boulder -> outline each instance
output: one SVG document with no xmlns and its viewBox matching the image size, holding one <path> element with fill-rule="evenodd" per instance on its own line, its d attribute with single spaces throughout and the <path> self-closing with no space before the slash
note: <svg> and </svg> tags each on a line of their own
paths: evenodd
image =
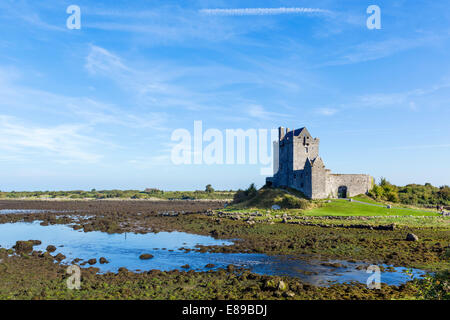
<svg viewBox="0 0 450 320">
<path fill-rule="evenodd" d="M 60 262 L 66 258 L 66 256 L 62 255 L 64 254 L 58 253 L 55 257 L 54 255 L 54 259 L 59 262 Z"/>
<path fill-rule="evenodd" d="M 208 264 L 204 267 L 209 269 L 211 268 L 214 268 L 216 266 L 213 264 Z"/>
<path fill-rule="evenodd" d="M 153 258 L 154 256 L 150 254 L 142 254 L 138 257 L 142 260 L 147 260 Z"/>
<path fill-rule="evenodd" d="M 189 269 L 190 267 L 190 265 L 188 264 L 184 265 L 180 267 L 184 269 Z"/>
<path fill-rule="evenodd" d="M 97 259 L 95 258 L 91 258 L 93 259 L 89 259 L 87 262 L 91 265 L 93 265 L 97 263 Z"/>
<path fill-rule="evenodd" d="M 408 233 L 406 237 L 406 241 L 418 241 L 419 239 L 416 235 L 412 233 Z"/>
<path fill-rule="evenodd" d="M 99 260 L 100 264 L 105 264 L 110 262 L 106 259 L 107 258 L 102 257 L 101 256 Z"/>
<path fill-rule="evenodd" d="M 271 209 L 274 210 L 279 210 L 282 208 L 278 205 L 272 205 Z"/>
<path fill-rule="evenodd" d="M 49 247 L 48 245 L 46 249 L 48 253 L 49 251 L 50 253 L 56 251 L 56 247 L 52 245 L 49 245 Z"/>
</svg>

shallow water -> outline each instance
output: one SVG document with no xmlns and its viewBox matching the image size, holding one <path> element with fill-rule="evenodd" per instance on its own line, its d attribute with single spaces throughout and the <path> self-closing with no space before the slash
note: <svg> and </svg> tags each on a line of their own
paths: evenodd
<svg viewBox="0 0 450 320">
<path fill-rule="evenodd" d="M 334 260 L 328 262 L 339 262 L 347 268 L 335 268 L 321 265 L 322 261 L 312 261 L 286 256 L 270 256 L 263 254 L 229 253 L 201 253 L 193 251 L 187 253 L 179 248 L 187 248 L 194 249 L 196 245 L 232 245 L 230 241 L 218 240 L 211 237 L 180 232 L 166 232 L 143 234 L 109 234 L 97 231 L 86 233 L 80 230 L 76 231 L 68 226 L 62 225 L 41 226 L 38 221 L 31 223 L 16 223 L 0 224 L 0 247 L 10 248 L 19 240 L 41 240 L 42 244 L 33 248 L 44 251 L 48 245 L 55 245 L 58 250 L 52 254 L 63 253 L 67 258 L 62 262 L 68 264 L 75 258 L 87 259 L 105 257 L 110 263 L 93 265 L 103 272 L 111 271 L 116 272 L 121 266 L 133 271 L 139 270 L 144 271 L 155 269 L 167 271 L 176 269 L 187 270 L 180 267 L 187 264 L 192 269 L 198 271 L 210 270 L 205 268 L 205 264 L 214 264 L 216 268 L 224 268 L 230 264 L 246 267 L 259 274 L 293 276 L 315 285 L 326 285 L 334 282 L 339 283 L 354 281 L 365 283 L 370 275 L 364 270 L 357 270 L 358 263 Z M 393 285 L 399 285 L 410 279 L 401 272 L 404 268 L 395 268 L 398 272 L 381 272 L 381 282 Z M 139 256 L 144 253 L 153 254 L 154 258 L 147 260 L 140 260 Z M 416 277 L 424 273 L 419 270 L 413 270 Z"/>
<path fill-rule="evenodd" d="M 46 212 L 48 211 L 42 210 L 38 210 L 20 209 L 1 209 L 0 212 L 0 214 L 19 214 L 36 213 L 41 213 Z"/>
<path fill-rule="evenodd" d="M 65 211 L 51 210 L 31 209 L 0 209 L 0 214 L 19 214 L 38 213 L 46 213 L 48 212 L 53 213 L 59 213 L 72 212 L 70 211 Z"/>
</svg>

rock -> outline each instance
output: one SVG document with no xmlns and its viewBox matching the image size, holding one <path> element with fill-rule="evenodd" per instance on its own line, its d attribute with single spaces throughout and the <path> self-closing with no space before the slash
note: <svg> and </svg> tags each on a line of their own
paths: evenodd
<svg viewBox="0 0 450 320">
<path fill-rule="evenodd" d="M 279 210 L 282 208 L 278 205 L 272 205 L 271 209 L 274 210 Z"/>
<path fill-rule="evenodd" d="M 54 259 L 59 262 L 60 262 L 66 258 L 66 256 L 62 255 L 64 254 L 58 253 L 55 257 L 54 255 Z"/>
<path fill-rule="evenodd" d="M 235 266 L 231 264 L 227 266 L 227 271 L 231 273 L 232 272 L 234 272 L 235 268 Z"/>
<path fill-rule="evenodd" d="M 288 223 L 287 218 L 284 217 L 282 221 L 282 223 Z"/>
<path fill-rule="evenodd" d="M 95 258 L 91 258 L 93 259 L 89 259 L 87 262 L 91 265 L 93 265 L 97 263 L 97 259 Z"/>
<path fill-rule="evenodd" d="M 344 268 L 345 266 L 343 264 L 339 263 L 321 263 L 322 266 L 326 266 L 334 268 Z"/>
<path fill-rule="evenodd" d="M 99 259 L 100 264 L 105 264 L 110 262 L 106 259 L 107 258 L 102 257 Z"/>
<path fill-rule="evenodd" d="M 387 205 L 386 207 L 387 209 L 391 209 L 393 207 L 391 205 Z"/>
<path fill-rule="evenodd" d="M 12 247 L 19 253 L 31 253 L 33 250 L 33 245 L 32 241 L 16 241 L 16 244 Z"/>
<path fill-rule="evenodd" d="M 184 269 L 189 269 L 190 267 L 190 265 L 188 264 L 184 265 L 180 267 Z"/>
<path fill-rule="evenodd" d="M 142 254 L 138 257 L 142 260 L 147 260 L 153 258 L 154 256 L 150 254 Z"/>
<path fill-rule="evenodd" d="M 57 248 L 55 246 L 51 245 L 49 245 L 49 247 L 48 245 L 46 249 L 48 253 L 49 251 L 50 253 L 56 251 Z"/>
<path fill-rule="evenodd" d="M 204 267 L 207 268 L 213 268 L 216 266 L 213 264 L 208 264 Z"/>
<path fill-rule="evenodd" d="M 408 233 L 406 237 L 406 241 L 418 241 L 419 239 L 416 235 L 412 233 Z"/>
</svg>

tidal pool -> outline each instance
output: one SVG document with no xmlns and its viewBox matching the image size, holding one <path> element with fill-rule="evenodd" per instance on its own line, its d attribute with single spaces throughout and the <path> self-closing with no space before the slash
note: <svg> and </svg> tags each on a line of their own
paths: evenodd
<svg viewBox="0 0 450 320">
<path fill-rule="evenodd" d="M 123 234 L 109 234 L 98 231 L 86 233 L 80 230 L 76 231 L 65 225 L 59 225 L 41 226 L 39 220 L 31 223 L 24 222 L 0 224 L 0 246 L 4 248 L 10 248 L 19 240 L 41 240 L 42 244 L 33 248 L 44 251 L 48 245 L 54 245 L 58 250 L 52 254 L 61 253 L 67 257 L 62 263 L 70 264 L 74 258 L 87 259 L 104 257 L 108 260 L 108 264 L 94 264 L 103 272 L 116 272 L 121 266 L 133 271 L 145 271 L 156 269 L 167 271 L 176 269 L 185 270 L 205 271 L 210 269 L 204 268 L 208 264 L 215 264 L 213 269 L 224 268 L 230 264 L 245 267 L 258 274 L 275 275 L 286 275 L 300 278 L 304 281 L 316 285 L 325 285 L 354 281 L 365 283 L 372 274 L 355 268 L 363 263 L 353 263 L 335 260 L 326 262 L 341 263 L 343 267 L 336 268 L 322 265 L 323 261 L 302 260 L 301 257 L 283 256 L 270 256 L 263 254 L 235 253 L 203 253 L 192 251 L 186 252 L 180 248 L 195 249 L 195 245 L 232 245 L 231 241 L 218 240 L 211 237 L 180 232 L 164 232 L 144 234 L 127 233 Z M 405 268 L 395 268 L 396 272 L 381 272 L 381 282 L 391 285 L 399 285 L 408 281 L 409 277 L 402 272 Z M 138 257 L 144 253 L 152 254 L 154 258 L 147 260 L 142 260 Z M 413 270 L 413 274 L 417 277 L 425 273 L 420 270 Z M 188 270 L 180 267 L 187 264 L 191 267 Z"/>
</svg>

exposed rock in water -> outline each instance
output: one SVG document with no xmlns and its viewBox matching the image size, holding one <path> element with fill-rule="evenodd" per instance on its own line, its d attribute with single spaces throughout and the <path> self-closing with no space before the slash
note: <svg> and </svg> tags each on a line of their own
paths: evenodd
<svg viewBox="0 0 450 320">
<path fill-rule="evenodd" d="M 48 253 L 49 251 L 50 253 L 56 251 L 56 247 L 52 245 L 49 245 L 49 247 L 48 245 L 46 249 Z"/>
<path fill-rule="evenodd" d="M 216 266 L 213 264 L 208 264 L 204 267 L 207 268 L 213 268 Z"/>
<path fill-rule="evenodd" d="M 408 233 L 406 237 L 406 241 L 418 241 L 419 239 L 416 235 L 412 233 Z"/>
<path fill-rule="evenodd" d="M 190 268 L 189 264 L 188 264 L 181 266 L 181 268 L 188 269 Z"/>
<path fill-rule="evenodd" d="M 91 265 L 93 265 L 97 263 L 97 259 L 95 258 L 91 258 L 93 259 L 89 259 L 87 262 Z"/>
<path fill-rule="evenodd" d="M 340 263 L 321 263 L 322 266 L 326 266 L 336 268 L 343 268 L 346 266 Z"/>
<path fill-rule="evenodd" d="M 154 256 L 150 254 L 142 254 L 138 257 L 142 260 L 147 260 L 153 258 Z"/>
<path fill-rule="evenodd" d="M 58 261 L 59 262 L 60 262 L 66 258 L 66 256 L 60 253 L 58 253 L 55 257 L 54 255 L 54 259 Z"/>
<path fill-rule="evenodd" d="M 106 259 L 107 258 L 102 257 L 99 259 L 100 264 L 105 264 L 110 262 Z"/>
</svg>

